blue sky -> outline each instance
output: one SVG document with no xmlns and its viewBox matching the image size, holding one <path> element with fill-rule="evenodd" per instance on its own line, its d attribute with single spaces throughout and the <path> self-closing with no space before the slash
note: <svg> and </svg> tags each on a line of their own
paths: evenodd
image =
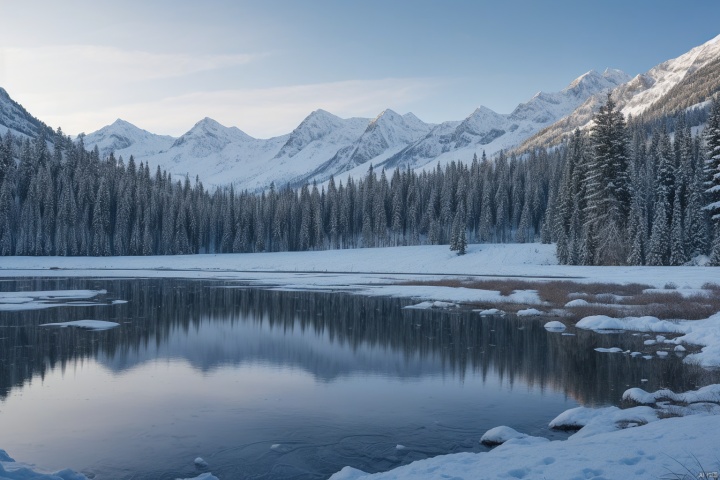
<svg viewBox="0 0 720 480">
<path fill-rule="evenodd" d="M 4 7 L 0 43 L 0 86 L 38 118 L 71 134 L 94 131 L 120 117 L 155 133 L 179 135 L 207 116 L 261 138 L 290 132 L 309 112 L 321 107 L 344 118 L 353 116 L 374 117 L 387 107 L 402 113 L 411 111 L 428 123 L 462 119 L 482 104 L 504 114 L 539 91 L 559 91 L 585 71 L 617 67 L 633 76 L 720 35 L 720 2 L 715 0 L 677 1 L 472 1 L 448 0 L 278 1 L 94 1 L 50 2 L 29 0 Z"/>
</svg>

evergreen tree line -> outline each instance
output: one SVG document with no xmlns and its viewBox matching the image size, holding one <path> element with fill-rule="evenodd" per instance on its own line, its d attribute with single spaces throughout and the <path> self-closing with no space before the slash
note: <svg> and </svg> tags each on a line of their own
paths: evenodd
<svg viewBox="0 0 720 480">
<path fill-rule="evenodd" d="M 235 191 L 233 186 L 207 191 L 199 180 L 176 180 L 158 168 L 153 175 L 146 164 L 114 157 L 99 158 L 98 150 L 87 152 L 82 142 L 75 143 L 58 131 L 53 142 L 15 138 L 9 133 L 4 136 L 0 150 L 0 255 L 145 255 L 316 250 L 326 249 L 450 243 L 462 254 L 468 242 L 533 242 L 543 228 L 551 181 L 559 162 L 543 151 L 531 154 L 528 161 L 500 154 L 495 160 L 475 157 L 469 165 L 454 163 L 422 173 L 397 169 L 390 174 L 370 168 L 364 178 L 336 182 L 333 178 L 326 186 L 306 185 L 298 189 L 271 187 L 261 195 Z"/>
<path fill-rule="evenodd" d="M 672 135 L 665 125 L 648 135 L 646 124 L 630 121 L 628 126 L 609 96 L 608 101 L 594 118 L 595 123 L 588 136 L 576 131 L 565 147 L 562 178 L 557 190 L 556 202 L 548 206 L 553 241 L 557 243 L 557 258 L 563 264 L 602 265 L 682 265 L 701 255 L 710 255 L 711 264 L 720 265 L 720 246 L 717 227 L 712 227 L 719 219 L 720 203 L 712 199 L 720 200 L 720 102 L 714 102 L 703 135 L 693 135 L 684 114 L 668 121 L 675 126 Z"/>
<path fill-rule="evenodd" d="M 684 114 L 668 120 L 675 133 L 662 126 L 649 131 L 646 124 L 632 120 L 627 124 L 609 96 L 588 135 L 576 131 L 567 142 L 550 150 L 540 149 L 518 156 L 475 157 L 468 164 L 454 163 L 419 173 L 408 169 L 378 172 L 371 167 L 365 177 L 338 182 L 332 177 L 326 186 L 305 185 L 298 189 L 271 186 L 265 193 L 236 192 L 232 186 L 208 191 L 197 178 L 176 180 L 158 168 L 152 175 L 148 165 L 112 156 L 101 160 L 97 149 L 88 152 L 81 140 L 74 143 L 59 130 L 52 140 L 19 138 L 8 132 L 0 143 L 0 255 L 148 255 L 313 250 L 445 243 L 462 255 L 468 243 L 556 242 L 559 262 L 567 264 L 619 264 L 680 265 L 701 254 L 710 254 L 713 263 L 720 264 L 720 244 L 712 219 L 720 220 L 720 101 L 713 104 L 703 136 L 693 135 Z"/>
</svg>

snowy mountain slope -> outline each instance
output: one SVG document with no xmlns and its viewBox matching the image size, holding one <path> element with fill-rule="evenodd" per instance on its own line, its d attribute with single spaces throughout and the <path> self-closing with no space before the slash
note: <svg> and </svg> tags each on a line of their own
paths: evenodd
<svg viewBox="0 0 720 480">
<path fill-rule="evenodd" d="M 331 175 L 337 175 L 374 160 L 376 161 L 386 153 L 390 151 L 397 153 L 399 147 L 404 147 L 416 141 L 430 131 L 434 126 L 423 122 L 410 112 L 402 116 L 392 110 L 387 109 L 370 122 L 360 137 L 350 145 L 339 150 L 334 156 L 308 175 L 307 179 L 325 180 Z"/>
<path fill-rule="evenodd" d="M 436 125 L 426 124 L 410 113 L 402 115 L 388 109 L 372 120 L 361 118 L 342 119 L 324 110 L 316 110 L 306 117 L 290 134 L 265 140 L 255 139 L 234 127 L 229 128 L 207 118 L 199 122 L 189 131 L 178 139 L 156 136 L 120 121 L 85 137 L 86 148 L 100 147 L 101 154 L 134 155 L 136 162 L 146 162 L 153 170 L 158 166 L 176 176 L 198 176 L 208 187 L 232 184 L 237 188 L 256 191 L 268 188 L 271 183 L 281 186 L 288 184 L 295 186 L 307 182 L 325 182 L 333 175 L 365 175 L 370 164 L 387 168 L 402 166 L 418 168 L 454 160 L 467 161 L 484 150 L 489 154 L 515 146 L 539 130 L 571 112 L 589 96 L 614 87 L 628 79 L 623 72 L 607 70 L 603 75 L 589 71 L 558 93 L 540 93 L 508 114 L 500 114 L 481 106 L 461 122 L 451 121 Z"/>
<path fill-rule="evenodd" d="M 342 119 L 322 110 L 314 111 L 290 134 L 268 139 L 255 139 L 235 127 L 226 127 L 207 117 L 194 125 L 192 129 L 177 139 L 154 135 L 121 121 L 84 137 L 86 147 L 92 149 L 97 144 L 104 156 L 114 151 L 116 157 L 134 155 L 136 162 L 146 162 L 153 170 L 158 166 L 176 176 L 199 177 L 207 187 L 234 184 L 238 189 L 259 190 L 267 188 L 273 181 L 278 185 L 298 182 L 336 154 L 338 150 L 351 144 L 359 138 L 367 127 L 369 120 L 361 118 Z"/>
<path fill-rule="evenodd" d="M 266 140 L 255 139 L 235 127 L 226 127 L 208 117 L 195 124 L 187 133 L 176 140 L 166 149 L 158 153 L 136 156 L 136 161 L 145 161 L 153 169 L 159 166 L 175 176 L 188 176 L 193 180 L 197 175 L 206 186 L 230 185 L 240 174 L 249 179 L 252 172 L 267 169 L 267 163 L 280 149 L 287 139 L 287 135 Z M 238 185 L 245 189 L 246 185 Z"/>
<path fill-rule="evenodd" d="M 469 161 L 474 154 L 480 155 L 484 151 L 489 154 L 518 145 L 525 139 L 572 112 L 590 96 L 613 89 L 630 78 L 619 70 L 607 70 L 602 74 L 591 71 L 577 78 L 560 92 L 550 93 L 540 92 L 527 102 L 520 104 L 511 114 L 499 114 L 485 107 L 478 108 L 468 117 L 453 128 L 453 124 L 447 122 L 437 127 L 422 139 L 393 156 L 386 163 L 386 167 L 409 166 L 413 168 L 419 168 L 429 164 L 444 163 L 452 160 Z"/>
<path fill-rule="evenodd" d="M 314 111 L 290 134 L 265 140 L 255 139 L 234 128 L 224 127 L 208 119 L 201 121 L 190 131 L 166 147 L 149 140 L 138 140 L 123 149 L 117 150 L 124 142 L 114 144 L 116 155 L 134 153 L 137 161 L 146 161 L 153 168 L 158 165 L 176 175 L 198 175 L 207 186 L 234 184 L 238 189 L 264 190 L 273 182 L 279 186 L 288 183 L 295 186 L 305 182 L 325 182 L 332 175 L 364 176 L 371 164 L 377 168 L 408 167 L 414 169 L 432 168 L 453 161 L 467 161 L 485 151 L 488 155 L 507 149 L 547 145 L 576 128 L 586 126 L 610 90 L 625 113 L 635 115 L 669 107 L 707 97 L 707 93 L 679 96 L 680 88 L 710 92 L 720 90 L 720 36 L 681 56 L 663 63 L 632 79 L 620 70 L 607 70 L 602 73 L 591 71 L 577 78 L 561 91 L 552 93 L 540 92 L 528 101 L 519 105 L 510 114 L 499 114 L 485 107 L 478 108 L 462 121 L 450 121 L 435 125 L 425 124 L 412 114 L 400 115 L 388 109 L 372 120 L 358 118 L 342 119 L 323 110 Z M 86 147 L 93 148 L 92 134 L 85 138 Z"/>
<path fill-rule="evenodd" d="M 299 126 L 293 131 L 285 144 L 275 158 L 292 158 L 306 148 L 311 146 L 317 149 L 320 141 L 330 144 L 337 145 L 353 141 L 367 124 L 367 119 L 355 118 L 344 120 L 324 110 L 320 109 L 313 112 L 301 122 Z"/>
<path fill-rule="evenodd" d="M 138 157 L 157 153 L 165 150 L 171 146 L 176 139 L 174 137 L 157 135 L 137 127 L 121 119 L 117 119 L 114 123 L 106 126 L 95 132 L 84 136 L 83 141 L 88 148 L 98 147 L 102 159 L 113 153 L 117 157 L 121 156 L 126 160 L 132 155 Z"/>
<path fill-rule="evenodd" d="M 651 112 L 657 112 L 659 108 L 665 107 L 665 113 L 671 113 L 681 108 L 686 108 L 704 101 L 715 92 L 720 91 L 720 78 L 717 74 L 720 70 L 720 35 L 674 59 L 664 62 L 620 85 L 612 91 L 612 97 L 626 117 L 630 115 L 635 116 Z M 565 136 L 577 128 L 585 128 L 589 126 L 593 115 L 606 100 L 604 95 L 593 95 L 568 116 L 529 139 L 521 145 L 520 150 L 558 143 Z"/>
<path fill-rule="evenodd" d="M 623 72 L 607 70 L 603 75 L 589 71 L 558 93 L 540 93 L 508 114 L 499 114 L 485 107 L 480 107 L 462 121 L 445 122 L 439 125 L 426 124 L 410 113 L 402 115 L 388 109 L 372 120 L 361 118 L 342 119 L 324 110 L 316 110 L 306 117 L 290 134 L 265 140 L 253 138 L 234 127 L 229 128 L 207 118 L 199 122 L 189 131 L 178 139 L 156 136 L 120 121 L 85 137 L 87 149 L 97 145 L 104 156 L 110 152 L 127 157 L 132 154 L 137 162 L 146 162 L 153 170 L 158 166 L 176 176 L 199 177 L 208 187 L 232 184 L 239 189 L 264 190 L 273 182 L 279 186 L 290 184 L 294 186 L 307 182 L 325 182 L 333 175 L 364 175 L 370 164 L 387 168 L 402 166 L 418 168 L 454 160 L 467 161 L 484 150 L 489 154 L 515 146 L 539 130 L 571 112 L 589 96 L 613 88 L 628 78 Z"/>
<path fill-rule="evenodd" d="M 43 135 L 49 139 L 53 139 L 54 133 L 52 129 L 41 121 L 30 114 L 18 103 L 11 99 L 8 93 L 2 88 L 0 88 L 0 135 L 4 135 L 8 130 L 12 131 L 13 135 L 24 137 L 30 137 L 34 138 Z"/>
<path fill-rule="evenodd" d="M 720 58 L 720 34 L 718 36 L 707 42 L 674 59 L 662 63 L 654 67 L 645 74 L 639 75 L 628 84 L 627 88 L 619 88 L 616 92 L 618 96 L 618 103 L 622 108 L 623 114 L 636 116 L 642 113 L 652 105 L 658 101 L 687 76 L 692 74 L 709 63 Z M 647 89 L 632 90 L 632 85 L 637 79 L 638 84 L 649 85 Z"/>
</svg>

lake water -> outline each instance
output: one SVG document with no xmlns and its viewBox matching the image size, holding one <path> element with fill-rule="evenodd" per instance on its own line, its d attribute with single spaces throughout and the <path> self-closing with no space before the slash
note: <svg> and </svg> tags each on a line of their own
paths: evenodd
<svg viewBox="0 0 720 480">
<path fill-rule="evenodd" d="M 602 335 L 568 329 L 569 335 L 545 332 L 545 319 L 482 317 L 470 311 L 437 311 L 402 309 L 412 301 L 341 294 L 263 290 L 226 282 L 155 279 L 109 280 L 63 279 L 1 281 L 0 291 L 103 289 L 108 292 L 82 305 L 67 303 L 50 309 L 0 313 L 0 446 L 15 458 L 51 469 L 70 467 L 96 479 L 175 479 L 195 476 L 202 472 L 192 462 L 200 455 L 220 479 L 323 479 L 347 465 L 369 472 L 384 471 L 415 460 L 448 453 L 487 450 L 478 441 L 487 429 L 503 424 L 531 434 L 561 439 L 567 434 L 547 430 L 547 423 L 563 410 L 580 405 L 618 404 L 623 391 L 628 387 L 690 389 L 711 380 L 673 357 L 649 360 L 593 351 L 597 347 L 618 347 L 641 351 L 643 336 L 627 334 Z M 40 324 L 85 319 L 120 322 L 120 327 L 105 331 L 45 328 Z"/>
</svg>

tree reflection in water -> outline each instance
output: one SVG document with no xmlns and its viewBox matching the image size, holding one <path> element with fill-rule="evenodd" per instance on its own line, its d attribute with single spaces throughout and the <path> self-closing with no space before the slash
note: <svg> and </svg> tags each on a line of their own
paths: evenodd
<svg viewBox="0 0 720 480">
<path fill-rule="evenodd" d="M 33 290 L 106 289 L 109 293 L 96 299 L 100 305 L 1 313 L 0 324 L 0 399 L 6 398 L 10 391 L 35 377 L 44 378 L 49 370 L 66 367 L 92 357 L 118 372 L 158 356 L 178 356 L 186 358 L 195 368 L 205 371 L 221 366 L 253 362 L 288 365 L 303 369 L 324 382 L 355 373 L 378 374 L 410 379 L 435 374 L 462 382 L 470 375 L 486 379 L 490 373 L 510 384 L 560 391 L 585 405 L 618 404 L 625 388 L 641 385 L 648 389 L 667 387 L 679 392 L 718 380 L 716 375 L 685 364 L 676 358 L 646 360 L 621 354 L 599 354 L 593 348 L 617 346 L 630 350 L 643 351 L 642 336 L 627 333 L 603 335 L 578 330 L 574 336 L 545 332 L 543 319 L 481 317 L 475 312 L 402 309 L 411 301 L 345 294 L 254 289 L 227 282 L 162 279 L 108 280 L 72 279 L 22 280 L 1 282 L 0 288 L 7 291 Z M 200 339 L 175 347 L 169 339 L 176 333 L 193 334 L 206 324 L 231 325 L 242 338 L 223 338 L 226 347 L 208 349 Z M 107 320 L 122 323 L 120 328 L 102 332 L 91 332 L 75 329 L 45 329 L 37 325 L 83 319 Z M 271 335 L 273 340 L 258 341 L 258 331 Z M 316 346 L 328 343 L 336 348 L 331 353 Z M 125 305 L 108 305 L 112 299 L 129 300 Z M 353 355 L 364 348 L 374 355 Z"/>
</svg>

